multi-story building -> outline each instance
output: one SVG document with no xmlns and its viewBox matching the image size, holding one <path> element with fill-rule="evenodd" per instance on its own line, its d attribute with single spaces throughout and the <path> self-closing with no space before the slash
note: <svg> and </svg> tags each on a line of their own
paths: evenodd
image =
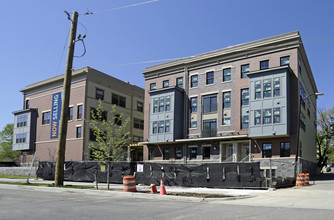
<svg viewBox="0 0 334 220">
<path fill-rule="evenodd" d="M 151 161 L 185 163 L 230 162 L 260 161 L 261 170 L 268 171 L 270 162 L 273 170 L 273 175 L 285 177 L 294 176 L 296 160 L 303 171 L 314 173 L 316 161 L 316 103 L 317 89 L 299 32 L 298 31 L 234 46 L 149 67 L 143 73 L 146 82 L 145 89 L 144 161 Z"/>
<path fill-rule="evenodd" d="M 88 160 L 90 156 L 89 142 L 94 140 L 91 130 L 86 122 L 90 119 L 91 111 L 98 107 L 98 99 L 102 100 L 104 109 L 106 112 L 105 116 L 107 120 L 112 120 L 113 116 L 110 112 L 112 105 L 116 105 L 116 110 L 117 114 L 123 113 L 125 118 L 130 118 L 127 128 L 130 133 L 132 143 L 143 141 L 143 137 L 144 115 L 143 111 L 144 101 L 144 89 L 120 80 L 89 67 L 72 71 L 72 77 L 69 110 L 70 114 L 68 124 L 65 160 Z M 27 86 L 22 90 L 24 102 L 23 110 L 14 112 L 14 132 L 13 149 L 22 151 L 25 156 L 30 157 L 35 151 L 37 160 L 55 160 L 58 140 L 58 126 L 61 108 L 61 100 L 63 88 L 64 75 L 60 75 Z M 142 160 L 142 147 L 133 148 L 132 152 L 132 160 Z"/>
</svg>

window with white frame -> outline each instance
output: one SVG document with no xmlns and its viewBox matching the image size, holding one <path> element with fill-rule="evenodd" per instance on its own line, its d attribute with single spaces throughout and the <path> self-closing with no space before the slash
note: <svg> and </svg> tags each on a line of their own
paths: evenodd
<svg viewBox="0 0 334 220">
<path fill-rule="evenodd" d="M 230 81 L 231 81 L 231 68 L 225 68 L 227 69 L 223 69 L 223 82 Z"/>
</svg>

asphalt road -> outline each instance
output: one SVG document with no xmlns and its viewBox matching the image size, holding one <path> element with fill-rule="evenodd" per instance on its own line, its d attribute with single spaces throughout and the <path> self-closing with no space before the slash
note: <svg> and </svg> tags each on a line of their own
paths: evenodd
<svg viewBox="0 0 334 220">
<path fill-rule="evenodd" d="M 108 193 L 87 191 L 66 189 L 56 190 L 54 188 L 30 187 L 7 185 L 0 184 L 0 220 L 15 219 L 53 219 L 62 220 L 69 219 L 73 220 L 80 219 L 146 219 L 233 219 L 333 219 L 333 209 L 319 209 L 318 207 L 310 208 L 301 208 L 294 206 L 281 207 L 278 203 L 287 198 L 279 196 L 257 196 L 253 198 L 227 199 L 217 199 L 201 201 L 201 199 L 192 199 L 179 197 L 175 199 L 171 196 L 163 197 L 165 196 L 150 197 L 146 196 L 140 197 L 132 196 L 126 193 Z M 271 206 L 261 202 L 264 198 L 269 199 Z"/>
</svg>

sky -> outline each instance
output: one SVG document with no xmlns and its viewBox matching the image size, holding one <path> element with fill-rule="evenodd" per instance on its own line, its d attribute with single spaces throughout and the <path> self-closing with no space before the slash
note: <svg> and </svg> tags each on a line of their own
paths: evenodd
<svg viewBox="0 0 334 220">
<path fill-rule="evenodd" d="M 64 9 L 70 13 L 76 11 L 80 14 L 77 34 L 86 34 L 85 43 L 87 52 L 83 57 L 74 59 L 73 66 L 76 69 L 89 66 L 110 75 L 144 88 L 144 79 L 142 73 L 146 67 L 160 63 L 165 60 L 191 56 L 231 46 L 298 30 L 300 32 L 319 92 L 326 94 L 318 97 L 318 108 L 330 108 L 334 106 L 333 71 L 330 67 L 334 60 L 334 30 L 333 26 L 334 16 L 334 1 L 330 0 L 232 0 L 96 0 L 59 0 L 55 1 L 35 0 L 13 0 L 1 2 L 0 25 L 0 62 L 1 66 L 0 95 L 1 106 L 0 111 L 0 131 L 8 123 L 13 123 L 14 117 L 12 112 L 23 109 L 23 94 L 19 91 L 27 85 L 64 73 L 70 24 Z M 80 56 L 83 52 L 83 46 L 79 41 L 75 48 L 75 55 Z M 94 14 L 84 15 L 88 11 Z"/>
</svg>

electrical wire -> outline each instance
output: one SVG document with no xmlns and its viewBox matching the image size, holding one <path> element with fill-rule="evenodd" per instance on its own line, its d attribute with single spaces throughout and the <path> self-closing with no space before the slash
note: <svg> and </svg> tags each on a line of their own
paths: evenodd
<svg viewBox="0 0 334 220">
<path fill-rule="evenodd" d="M 104 13 L 112 11 L 126 8 L 133 7 L 141 5 L 148 4 L 160 1 L 158 0 L 150 0 L 152 1 L 148 1 L 134 4 L 120 7 L 104 10 L 92 12 L 88 11 L 85 13 L 79 15 L 88 15 L 93 14 Z"/>
<path fill-rule="evenodd" d="M 67 35 L 64 46 L 62 52 L 59 62 L 58 67 L 56 73 L 57 76 L 59 71 L 59 70 L 62 59 L 65 51 L 69 36 L 70 32 L 70 29 L 67 34 Z"/>
</svg>

